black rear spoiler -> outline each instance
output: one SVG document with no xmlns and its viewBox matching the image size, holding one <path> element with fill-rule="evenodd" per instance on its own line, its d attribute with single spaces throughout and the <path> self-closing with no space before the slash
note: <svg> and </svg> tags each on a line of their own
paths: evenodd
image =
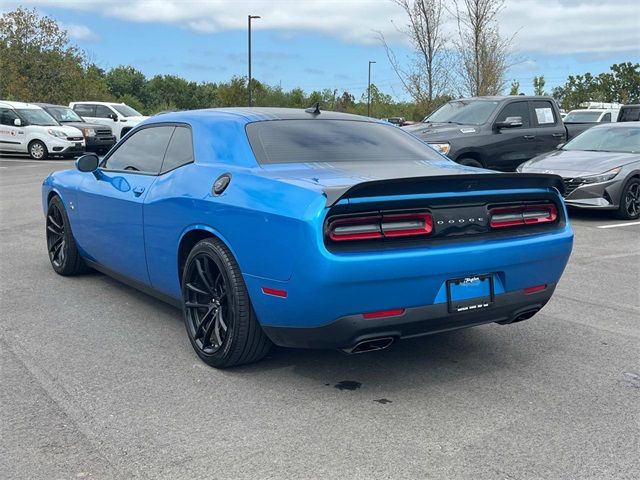
<svg viewBox="0 0 640 480">
<path fill-rule="evenodd" d="M 327 199 L 326 206 L 331 207 L 344 198 L 354 198 L 432 193 L 458 192 L 507 189 L 554 188 L 561 194 L 565 192 L 562 178 L 558 175 L 546 174 L 495 173 L 476 173 L 471 174 L 399 178 L 363 182 L 352 186 L 338 187 L 326 187 L 323 191 Z"/>
</svg>

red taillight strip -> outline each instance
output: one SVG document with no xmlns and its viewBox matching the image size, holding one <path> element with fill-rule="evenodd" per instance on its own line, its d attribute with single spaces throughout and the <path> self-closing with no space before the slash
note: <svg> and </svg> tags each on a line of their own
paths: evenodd
<svg viewBox="0 0 640 480">
<path fill-rule="evenodd" d="M 283 298 L 287 298 L 288 294 L 289 293 L 285 290 L 278 289 L 267 287 L 262 287 L 262 291 L 264 294 L 278 297 Z"/>
<path fill-rule="evenodd" d="M 523 292 L 527 295 L 539 292 L 545 290 L 547 286 L 546 284 L 541 284 L 543 285 L 539 285 L 525 288 Z"/>
<path fill-rule="evenodd" d="M 364 319 L 373 319 L 387 317 L 398 316 L 403 314 L 405 310 L 404 308 L 399 308 L 395 309 L 392 309 L 374 312 L 370 312 L 362 314 Z"/>
<path fill-rule="evenodd" d="M 426 235 L 431 233 L 433 227 L 432 216 L 427 213 L 421 213 L 417 214 L 383 215 L 381 228 L 385 237 L 396 237 L 420 235 Z"/>
<path fill-rule="evenodd" d="M 493 228 L 499 228 L 515 226 L 554 222 L 558 216 L 557 208 L 551 203 L 546 204 L 524 205 L 509 207 L 500 207 L 494 208 L 489 211 L 490 217 L 490 226 Z"/>
<path fill-rule="evenodd" d="M 368 215 L 361 217 L 355 217 L 343 218 L 332 221 L 329 225 L 329 238 L 334 241 L 343 241 L 377 239 L 385 237 L 392 238 L 430 234 L 434 228 L 431 214 L 423 212 L 418 213 L 394 214 Z"/>
</svg>

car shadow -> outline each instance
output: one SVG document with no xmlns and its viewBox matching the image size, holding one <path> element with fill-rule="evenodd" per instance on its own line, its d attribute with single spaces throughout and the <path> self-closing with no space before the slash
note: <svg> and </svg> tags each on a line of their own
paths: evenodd
<svg viewBox="0 0 640 480">
<path fill-rule="evenodd" d="M 568 207 L 569 220 L 578 220 L 604 222 L 610 221 L 613 222 L 617 222 L 621 221 L 614 216 L 614 211 L 610 210 L 593 210 L 583 209 Z"/>
</svg>

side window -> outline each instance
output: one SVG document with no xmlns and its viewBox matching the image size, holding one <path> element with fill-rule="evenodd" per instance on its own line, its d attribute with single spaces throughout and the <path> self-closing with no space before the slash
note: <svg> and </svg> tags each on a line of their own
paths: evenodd
<svg viewBox="0 0 640 480">
<path fill-rule="evenodd" d="M 103 168 L 108 170 L 129 171 L 138 172 L 157 175 L 160 171 L 167 147 L 175 127 L 171 126 L 147 127 L 136 132 L 131 136 L 107 158 Z"/>
<path fill-rule="evenodd" d="M 80 104 L 78 105 L 74 105 L 73 109 L 79 116 L 95 117 L 95 106 L 91 105 L 84 104 Z"/>
<path fill-rule="evenodd" d="M 557 120 L 553 105 L 550 101 L 538 100 L 534 100 L 532 104 L 536 125 L 542 127 L 547 127 L 555 125 L 557 122 Z"/>
<path fill-rule="evenodd" d="M 600 122 L 606 123 L 607 122 L 611 122 L 611 112 L 607 113 L 601 118 Z"/>
<path fill-rule="evenodd" d="M 111 109 L 103 105 L 96 105 L 95 113 L 95 117 L 100 118 L 110 118 L 114 113 Z"/>
<path fill-rule="evenodd" d="M 161 173 L 164 173 L 194 161 L 194 157 L 191 130 L 186 127 L 176 127 L 168 146 L 161 169 Z"/>
<path fill-rule="evenodd" d="M 513 117 L 517 116 L 522 118 L 523 128 L 527 128 L 531 125 L 529 109 L 527 101 L 520 101 L 511 103 L 502 109 L 496 120 L 498 122 L 505 121 L 509 117 Z"/>
<path fill-rule="evenodd" d="M 14 126 L 14 120 L 18 118 L 19 118 L 16 113 L 12 110 L 8 109 L 4 109 L 0 110 L 0 124 L 4 125 L 13 126 Z"/>
</svg>

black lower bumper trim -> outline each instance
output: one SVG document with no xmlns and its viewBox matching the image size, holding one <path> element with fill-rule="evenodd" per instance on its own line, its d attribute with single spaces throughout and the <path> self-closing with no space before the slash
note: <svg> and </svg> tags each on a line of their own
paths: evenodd
<svg viewBox="0 0 640 480">
<path fill-rule="evenodd" d="M 396 339 L 410 338 L 495 322 L 506 324 L 527 318 L 540 309 L 549 301 L 557 284 L 549 284 L 545 290 L 527 295 L 522 291 L 496 295 L 494 303 L 489 307 L 478 310 L 456 313 L 449 313 L 446 303 L 405 309 L 403 315 L 376 319 L 365 319 L 360 315 L 347 316 L 320 327 L 302 328 L 263 326 L 263 330 L 276 345 L 287 347 L 301 348 L 340 349 L 348 348 L 364 340 L 382 337 L 392 337 Z"/>
</svg>

